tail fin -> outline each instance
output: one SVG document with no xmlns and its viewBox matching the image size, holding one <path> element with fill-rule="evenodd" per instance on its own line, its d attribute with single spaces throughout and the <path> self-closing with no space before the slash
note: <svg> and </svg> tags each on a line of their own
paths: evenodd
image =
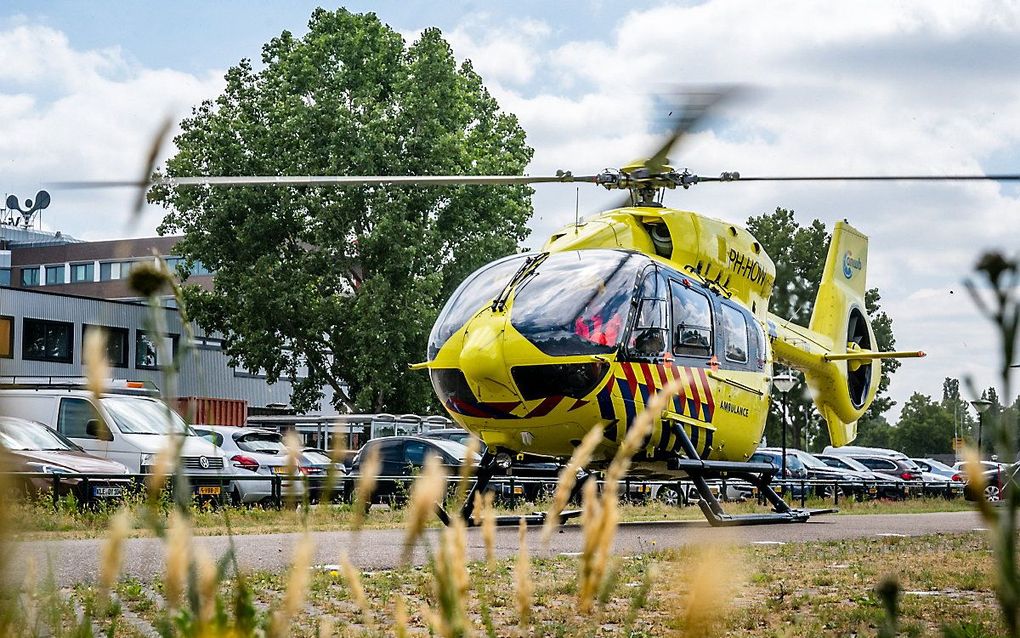
<svg viewBox="0 0 1020 638">
<path fill-rule="evenodd" d="M 880 381 L 880 366 L 873 361 L 882 356 L 873 351 L 877 346 L 865 307 L 865 300 L 868 239 L 845 222 L 838 222 L 834 229 L 808 330 L 781 320 L 777 322 L 777 338 L 774 343 L 776 358 L 803 370 L 817 408 L 827 422 L 832 444 L 838 446 L 851 442 L 857 435 L 856 423 L 874 398 Z"/>
<path fill-rule="evenodd" d="M 828 337 L 831 342 L 830 353 L 835 355 L 878 349 L 865 305 L 868 239 L 845 222 L 836 222 L 809 326 L 811 331 Z M 875 397 L 880 380 L 880 366 L 871 360 L 833 360 L 829 358 L 824 370 L 806 369 L 805 375 L 814 395 L 816 405 L 827 422 L 832 443 L 837 446 L 849 443 L 857 436 L 856 423 Z"/>
</svg>

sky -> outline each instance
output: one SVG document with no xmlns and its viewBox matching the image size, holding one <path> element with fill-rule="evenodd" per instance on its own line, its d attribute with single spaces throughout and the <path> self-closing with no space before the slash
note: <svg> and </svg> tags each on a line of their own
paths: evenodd
<svg viewBox="0 0 1020 638">
<path fill-rule="evenodd" d="M 959 1 L 821 3 L 794 1 L 643 2 L 639 7 L 596 0 L 555 3 L 528 0 L 459 2 L 393 1 L 344 3 L 352 11 L 372 11 L 411 42 L 424 27 L 440 27 L 459 59 L 470 58 L 503 109 L 517 114 L 536 153 L 527 173 L 538 176 L 566 168 L 580 174 L 623 165 L 652 151 L 662 130 L 664 104 L 652 97 L 678 85 L 744 85 L 743 98 L 729 103 L 672 155 L 673 165 L 706 176 L 729 170 L 751 175 L 1020 173 L 1020 2 Z M 221 91 L 224 71 L 244 58 L 259 59 L 261 45 L 285 29 L 302 36 L 315 2 L 104 2 L 7 0 L 0 9 L 0 191 L 28 199 L 52 181 L 135 178 L 153 135 L 167 115 L 177 122 L 195 105 Z M 962 286 L 982 252 L 996 249 L 1015 256 L 1020 248 L 1020 188 L 992 182 L 948 183 L 707 184 L 665 196 L 667 205 L 739 223 L 777 207 L 793 209 L 799 222 L 846 220 L 870 237 L 869 285 L 880 288 L 883 308 L 892 318 L 898 348 L 927 350 L 927 359 L 906 361 L 893 378 L 890 393 L 900 405 L 916 390 L 939 399 L 944 376 L 970 377 L 979 388 L 995 384 L 1000 345 Z M 128 220 L 133 192 L 49 190 L 54 201 L 42 215 L 42 226 L 88 240 L 154 234 L 163 210 L 152 206 L 135 223 Z M 536 186 L 531 246 L 574 218 L 576 194 L 581 215 L 597 213 L 619 197 L 594 187 Z"/>
</svg>

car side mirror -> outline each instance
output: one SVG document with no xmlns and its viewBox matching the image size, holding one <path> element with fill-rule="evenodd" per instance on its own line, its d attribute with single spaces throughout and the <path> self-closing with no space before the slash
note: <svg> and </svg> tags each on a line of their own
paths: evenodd
<svg viewBox="0 0 1020 638">
<path fill-rule="evenodd" d="M 108 426 L 97 419 L 91 419 L 86 423 L 85 430 L 86 434 L 90 437 L 105 441 L 112 441 L 114 438 L 111 431 Z"/>
</svg>

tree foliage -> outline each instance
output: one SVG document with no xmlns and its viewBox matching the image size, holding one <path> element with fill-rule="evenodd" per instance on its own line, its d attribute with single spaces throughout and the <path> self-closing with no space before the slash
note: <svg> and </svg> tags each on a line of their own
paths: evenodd
<svg viewBox="0 0 1020 638">
<path fill-rule="evenodd" d="M 432 395 L 425 374 L 408 372 L 408 364 L 424 359 L 428 332 L 444 300 L 467 274 L 486 262 L 515 251 L 528 232 L 531 189 L 521 186 L 493 187 L 183 187 L 154 189 L 149 196 L 169 209 L 160 233 L 184 232 L 180 253 L 215 270 L 215 290 L 188 289 L 192 312 L 203 327 L 224 334 L 227 354 L 242 368 L 264 371 L 270 383 L 284 377 L 294 381 L 293 407 L 306 410 L 319 402 L 322 386 L 332 387 L 336 407 L 368 411 L 412 412 L 430 410 Z M 469 63 L 458 66 L 439 30 L 428 29 L 411 46 L 374 15 L 316 9 L 303 39 L 285 31 L 264 46 L 260 71 L 245 59 L 227 72 L 225 92 L 195 108 L 175 142 L 179 152 L 166 163 L 166 175 L 348 175 L 521 174 L 533 154 L 515 117 L 501 110 Z"/>
<path fill-rule="evenodd" d="M 748 218 L 747 227 L 776 264 L 776 283 L 770 301 L 770 312 L 805 326 L 809 321 L 821 279 L 831 235 L 822 222 L 817 219 L 802 227 L 794 218 L 794 211 L 778 208 L 774 212 Z M 788 400 L 791 419 L 788 443 L 792 448 L 819 450 L 829 443 L 827 431 L 802 383 L 789 394 Z M 881 298 L 876 287 L 866 291 L 865 302 L 879 349 L 888 350 L 895 346 L 891 319 L 880 307 Z M 868 430 L 870 421 L 882 424 L 881 415 L 895 404 L 886 394 L 890 376 L 901 364 L 892 358 L 882 361 L 882 374 L 876 398 L 859 423 L 859 430 Z M 773 402 L 766 429 L 766 437 L 771 443 L 781 439 L 781 397 L 777 396 Z"/>
</svg>

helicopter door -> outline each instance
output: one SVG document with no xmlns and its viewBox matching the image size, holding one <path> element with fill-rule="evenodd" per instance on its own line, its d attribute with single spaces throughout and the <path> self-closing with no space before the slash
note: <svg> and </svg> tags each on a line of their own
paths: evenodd
<svg viewBox="0 0 1020 638">
<path fill-rule="evenodd" d="M 725 369 L 745 370 L 761 372 L 764 368 L 765 356 L 763 349 L 763 338 L 760 325 L 746 310 L 726 302 L 720 302 L 720 329 L 723 339 L 723 355 L 720 362 Z"/>
<path fill-rule="evenodd" d="M 714 336 L 713 331 L 712 302 L 705 294 L 693 288 L 691 282 L 686 279 L 682 281 L 671 280 L 673 333 L 673 354 L 678 358 L 689 358 L 708 359 L 713 353 Z"/>
<path fill-rule="evenodd" d="M 646 360 L 660 360 L 665 358 L 668 351 L 669 335 L 667 312 L 668 306 L 666 280 L 654 266 L 647 273 L 638 289 L 637 303 L 638 311 L 628 342 L 627 350 L 631 359 Z"/>
</svg>

